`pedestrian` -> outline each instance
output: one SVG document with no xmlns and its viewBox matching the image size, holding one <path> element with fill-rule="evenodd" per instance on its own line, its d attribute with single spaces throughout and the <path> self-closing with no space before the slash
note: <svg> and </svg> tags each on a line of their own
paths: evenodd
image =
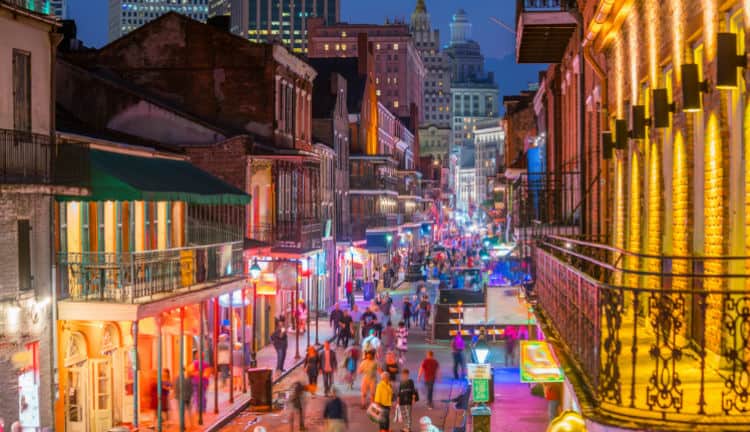
<svg viewBox="0 0 750 432">
<path fill-rule="evenodd" d="M 399 360 L 402 363 L 406 361 L 406 353 L 408 349 L 408 330 L 404 321 L 400 321 L 398 325 L 398 329 L 396 335 L 396 350 L 398 354 Z"/>
<path fill-rule="evenodd" d="M 282 320 L 280 321 L 271 335 L 271 341 L 275 349 L 277 362 L 276 363 L 276 370 L 282 373 L 285 369 L 285 361 L 288 345 L 288 337 Z"/>
<path fill-rule="evenodd" d="M 228 384 L 230 373 L 231 351 L 231 345 L 229 339 L 229 335 L 225 333 L 219 334 L 219 341 L 217 345 L 217 358 L 218 370 L 220 374 L 222 387 L 226 388 Z"/>
<path fill-rule="evenodd" d="M 342 346 L 346 349 L 349 343 L 353 330 L 353 321 L 350 315 L 348 310 L 344 310 L 341 318 L 339 321 L 339 331 L 337 341 L 337 346 Z"/>
<path fill-rule="evenodd" d="M 412 313 L 412 306 L 411 302 L 407 296 L 404 300 L 402 312 L 402 318 L 404 321 L 406 325 L 407 329 L 410 328 L 411 317 Z"/>
<path fill-rule="evenodd" d="M 549 383 L 543 383 L 544 396 L 547 401 L 548 405 L 548 418 L 550 422 L 554 420 L 560 413 L 560 405 L 562 397 L 562 384 L 558 382 L 551 382 Z"/>
<path fill-rule="evenodd" d="M 366 311 L 362 313 L 360 320 L 361 325 L 362 333 L 361 332 L 363 338 L 367 337 L 370 334 L 370 330 L 374 328 L 377 321 L 377 315 L 373 311 L 373 306 L 369 306 Z"/>
<path fill-rule="evenodd" d="M 292 387 L 291 393 L 289 397 L 289 401 L 291 408 L 289 411 L 289 416 L 290 432 L 294 432 L 295 416 L 298 417 L 300 426 L 299 430 L 302 431 L 306 430 L 304 423 L 304 385 L 298 380 Z"/>
<path fill-rule="evenodd" d="M 333 384 L 334 374 L 337 368 L 337 363 L 336 352 L 330 348 L 330 341 L 325 341 L 322 356 L 322 367 L 324 386 L 324 395 L 327 396 L 329 395 Z"/>
<path fill-rule="evenodd" d="M 385 360 L 383 366 L 383 370 L 388 373 L 391 381 L 397 381 L 400 368 L 395 353 L 392 351 L 388 351 L 385 356 Z"/>
<path fill-rule="evenodd" d="M 429 317 L 428 314 L 429 306 L 430 308 L 429 302 L 426 296 L 423 296 L 420 302 L 419 307 L 419 325 L 424 332 L 426 329 L 427 321 Z"/>
<path fill-rule="evenodd" d="M 339 396 L 338 391 L 334 386 L 331 390 L 331 399 L 327 401 L 324 408 L 325 430 L 327 432 L 344 432 L 348 425 L 348 419 L 346 406 L 342 399 Z"/>
<path fill-rule="evenodd" d="M 413 323 L 415 327 L 418 325 L 419 321 L 418 322 L 419 316 L 419 309 L 420 303 L 418 300 L 418 295 L 415 294 L 413 297 L 412 306 L 412 311 L 411 316 L 413 320 Z"/>
<path fill-rule="evenodd" d="M 435 381 L 438 375 L 439 367 L 439 363 L 434 357 L 434 351 L 428 350 L 425 357 L 422 362 L 418 374 L 418 381 L 421 377 L 425 384 L 427 396 L 427 405 L 429 409 L 433 409 L 433 398 Z"/>
<path fill-rule="evenodd" d="M 381 343 L 379 339 L 375 334 L 375 330 L 371 329 L 369 334 L 362 342 L 362 349 L 364 353 L 371 353 L 375 359 L 377 353 L 380 349 Z"/>
<path fill-rule="evenodd" d="M 377 375 L 378 367 L 373 354 L 371 353 L 365 352 L 363 360 L 358 366 L 357 371 L 362 377 L 361 388 L 361 406 L 363 410 L 367 407 L 368 399 L 374 398 L 375 390 L 376 386 L 375 386 Z"/>
<path fill-rule="evenodd" d="M 160 397 L 161 397 L 161 414 L 166 422 L 169 420 L 169 397 L 173 387 L 171 379 L 171 374 L 169 369 L 165 368 L 162 372 L 162 385 Z"/>
<path fill-rule="evenodd" d="M 504 335 L 505 367 L 512 366 L 515 364 L 515 348 L 517 340 L 517 335 L 514 326 L 508 326 L 505 330 Z"/>
<path fill-rule="evenodd" d="M 378 404 L 383 409 L 383 418 L 379 425 L 380 432 L 390 432 L 390 411 L 393 399 L 393 388 L 391 384 L 390 378 L 388 373 L 382 372 L 380 381 L 377 386 L 375 392 L 374 402 Z"/>
<path fill-rule="evenodd" d="M 353 324 L 353 328 L 352 335 L 354 339 L 354 344 L 359 344 L 362 336 L 362 328 L 361 324 L 362 324 L 361 320 L 362 314 L 359 309 L 359 306 L 355 303 L 352 309 L 351 317 Z"/>
<path fill-rule="evenodd" d="M 346 370 L 347 375 L 345 380 L 349 385 L 349 389 L 352 390 L 355 378 L 355 374 L 357 370 L 358 363 L 361 353 L 358 345 L 354 344 L 352 346 L 347 348 L 345 352 L 345 361 L 344 366 Z"/>
<path fill-rule="evenodd" d="M 350 309 L 353 309 L 355 305 L 353 290 L 353 282 L 351 279 L 346 282 L 345 286 L 345 290 Z"/>
<path fill-rule="evenodd" d="M 337 341 L 337 347 L 339 344 L 339 340 L 340 322 L 343 317 L 343 314 L 341 310 L 338 301 L 334 307 L 330 314 L 329 318 L 329 322 L 332 329 L 333 329 L 334 335 Z"/>
<path fill-rule="evenodd" d="M 309 346 L 307 350 L 307 354 L 304 361 L 304 369 L 308 378 L 308 387 L 309 391 L 313 397 L 316 393 L 318 376 L 320 371 L 320 358 L 314 346 Z"/>
<path fill-rule="evenodd" d="M 451 348 L 453 359 L 453 369 L 454 379 L 458 380 L 460 376 L 459 375 L 459 368 L 461 371 L 462 376 L 465 372 L 464 356 L 463 352 L 465 348 L 465 344 L 462 336 L 460 332 L 457 332 L 455 336 L 451 341 Z"/>
<path fill-rule="evenodd" d="M 372 274 L 375 290 L 377 292 L 378 292 L 380 288 L 379 285 L 379 273 L 377 269 L 375 269 Z"/>
<path fill-rule="evenodd" d="M 382 339 L 383 348 L 387 351 L 391 351 L 395 349 L 396 337 L 396 330 L 392 326 L 391 320 L 388 320 L 385 328 L 382 332 L 381 341 Z"/>
<path fill-rule="evenodd" d="M 185 413 L 186 425 L 190 429 L 193 424 L 192 408 L 191 401 L 193 397 L 193 392 L 192 375 L 197 372 L 193 370 L 192 364 L 190 364 L 181 378 L 178 374 L 173 387 L 175 388 L 174 397 L 179 405 L 182 404 Z"/>
<path fill-rule="evenodd" d="M 456 403 L 454 404 L 456 419 L 461 419 L 460 423 L 459 428 L 465 431 L 466 423 L 466 411 L 469 407 L 469 403 L 471 395 L 471 384 L 467 381 L 462 392 L 456 397 L 449 401 Z M 460 422 L 454 420 L 454 425 Z"/>
<path fill-rule="evenodd" d="M 401 373 L 401 379 L 398 392 L 398 406 L 404 426 L 403 430 L 407 432 L 411 432 L 411 423 L 412 405 L 419 400 L 417 391 L 414 382 L 409 376 L 409 369 L 404 369 Z"/>
<path fill-rule="evenodd" d="M 302 334 L 306 333 L 306 323 L 308 316 L 308 312 L 307 307 L 304 302 L 301 298 L 298 302 L 299 304 L 297 310 L 297 331 Z"/>
</svg>

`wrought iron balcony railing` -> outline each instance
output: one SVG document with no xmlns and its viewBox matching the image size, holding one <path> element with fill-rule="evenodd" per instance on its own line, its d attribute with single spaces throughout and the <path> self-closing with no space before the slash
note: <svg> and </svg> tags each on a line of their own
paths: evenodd
<svg viewBox="0 0 750 432">
<path fill-rule="evenodd" d="M 559 63 L 566 48 L 567 44 L 577 25 L 576 18 L 569 12 L 577 7 L 577 2 L 573 0 L 516 0 L 516 57 L 518 63 Z"/>
<path fill-rule="evenodd" d="M 548 336 L 575 372 L 569 377 L 588 416 L 601 423 L 642 430 L 750 431 L 750 278 L 745 269 L 750 257 L 664 257 L 633 254 L 614 248 L 561 237 L 553 237 L 539 243 L 534 251 L 536 282 L 534 289 L 537 314 Z"/>
<path fill-rule="evenodd" d="M 370 177 L 366 176 L 350 176 L 350 189 L 357 190 L 377 190 L 396 191 L 398 184 L 396 177 L 386 177 L 374 176 Z"/>
<path fill-rule="evenodd" d="M 243 277 L 243 242 L 232 242 L 211 245 L 139 252 L 111 253 L 100 252 L 62 253 L 58 255 L 58 281 L 61 298 L 76 301 L 94 301 L 124 303 L 135 303 L 152 300 L 162 295 L 169 295 L 202 288 L 206 286 Z"/>
<path fill-rule="evenodd" d="M 83 145 L 66 143 L 53 146 L 49 135 L 38 134 L 25 131 L 0 129 L 0 183 L 9 184 L 30 184 L 80 186 L 88 186 L 89 161 L 87 148 Z"/>
<path fill-rule="evenodd" d="M 322 243 L 322 224 L 314 220 L 300 220 L 296 222 L 288 221 L 277 221 L 276 224 L 260 224 L 249 227 L 248 234 L 249 238 L 267 243 L 272 246 L 281 247 L 287 247 L 309 249 L 320 247 Z"/>
</svg>

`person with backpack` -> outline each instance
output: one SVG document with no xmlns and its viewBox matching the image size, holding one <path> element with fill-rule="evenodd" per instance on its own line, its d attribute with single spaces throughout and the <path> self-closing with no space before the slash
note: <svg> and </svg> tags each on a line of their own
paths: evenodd
<svg viewBox="0 0 750 432">
<path fill-rule="evenodd" d="M 409 432 L 411 432 L 412 405 L 419 400 L 418 394 L 413 381 L 409 376 L 409 370 L 404 368 L 401 372 L 401 379 L 398 392 L 398 407 L 404 427 L 402 430 Z"/>
<path fill-rule="evenodd" d="M 358 346 L 356 344 L 347 348 L 345 352 L 345 357 L 344 366 L 346 371 L 345 382 L 349 385 L 349 389 L 352 390 L 354 384 L 357 367 L 361 352 Z"/>
<path fill-rule="evenodd" d="M 460 332 L 457 332 L 455 336 L 451 341 L 451 348 L 453 359 L 453 369 L 454 377 L 457 381 L 460 378 L 459 373 L 459 368 L 461 371 L 461 375 L 465 374 L 464 352 L 465 348 L 465 343 Z"/>
</svg>

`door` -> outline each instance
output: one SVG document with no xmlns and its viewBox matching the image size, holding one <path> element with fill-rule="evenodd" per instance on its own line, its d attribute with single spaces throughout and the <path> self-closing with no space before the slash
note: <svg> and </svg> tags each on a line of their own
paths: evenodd
<svg viewBox="0 0 750 432">
<path fill-rule="evenodd" d="M 91 400 L 92 404 L 92 420 L 93 432 L 107 432 L 112 426 L 112 367 L 109 359 L 100 359 L 90 360 L 91 364 L 92 378 L 92 388 L 93 392 Z"/>
<path fill-rule="evenodd" d="M 87 396 L 86 392 L 87 388 L 87 374 L 88 370 L 85 362 L 82 367 L 72 367 L 67 370 L 67 388 L 64 396 L 65 400 L 65 410 L 66 432 L 87 432 L 87 423 L 85 419 L 87 412 Z"/>
</svg>

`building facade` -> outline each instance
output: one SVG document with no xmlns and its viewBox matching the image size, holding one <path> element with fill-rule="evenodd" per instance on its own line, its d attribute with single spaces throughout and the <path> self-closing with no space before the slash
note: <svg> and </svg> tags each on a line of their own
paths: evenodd
<svg viewBox="0 0 750 432">
<path fill-rule="evenodd" d="M 461 82 L 453 81 L 451 92 L 453 103 L 452 119 L 453 145 L 459 147 L 473 144 L 474 138 L 474 133 L 477 123 L 497 118 L 499 114 L 498 105 L 498 88 L 494 81 L 494 76 L 491 72 L 486 79 Z"/>
<path fill-rule="evenodd" d="M 147 4 L 138 0 L 110 0 L 108 7 L 108 40 L 112 41 L 169 12 L 175 12 L 205 23 L 208 17 L 208 5 L 207 0 L 183 0 L 176 2 L 169 0 L 157 0 Z"/>
<path fill-rule="evenodd" d="M 477 200 L 481 203 L 490 198 L 494 185 L 494 180 L 498 171 L 498 162 L 503 161 L 504 156 L 505 133 L 503 128 L 501 119 L 487 120 L 489 121 L 480 122 L 475 125 L 474 136 L 475 162 L 477 182 L 476 191 Z"/>
<path fill-rule="evenodd" d="M 297 53 L 307 53 L 307 20 L 312 17 L 320 17 L 325 24 L 333 24 L 340 21 L 340 0 L 210 0 L 209 17 L 220 15 L 231 15 L 231 31 L 238 35 L 246 37 L 253 42 L 267 42 L 280 41 L 291 51 Z"/>
<path fill-rule="evenodd" d="M 477 203 L 477 175 L 475 153 L 473 146 L 463 147 L 460 155 L 460 159 L 456 168 L 456 197 L 455 208 L 459 211 L 466 213 L 472 212 Z"/>
<path fill-rule="evenodd" d="M 370 43 L 373 49 L 374 75 L 377 96 L 387 109 L 399 117 L 410 118 L 412 113 L 412 105 L 416 107 L 421 123 L 423 112 L 423 98 L 425 67 L 407 25 L 400 23 L 378 25 L 341 23 L 325 25 L 321 18 L 308 19 L 309 58 L 359 57 L 360 44 L 366 50 Z M 364 42 L 359 35 L 366 36 Z"/>
</svg>

